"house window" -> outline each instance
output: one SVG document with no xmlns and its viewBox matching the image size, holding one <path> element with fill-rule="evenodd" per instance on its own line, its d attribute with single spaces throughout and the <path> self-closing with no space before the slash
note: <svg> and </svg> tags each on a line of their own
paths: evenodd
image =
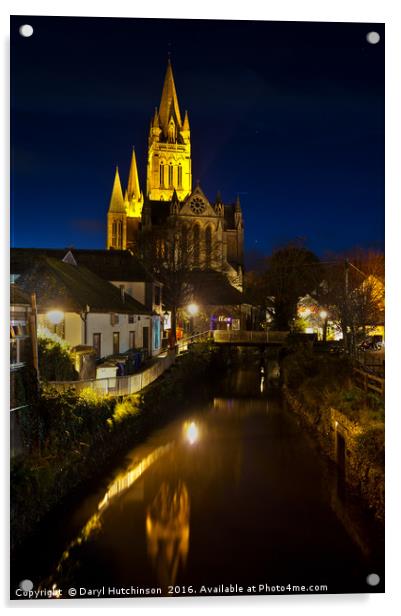
<svg viewBox="0 0 401 616">
<path fill-rule="evenodd" d="M 113 332 L 113 354 L 115 355 L 120 353 L 120 333 L 118 332 Z"/>
<path fill-rule="evenodd" d="M 94 333 L 93 336 L 93 348 L 95 349 L 96 353 L 96 357 L 99 358 L 101 357 L 101 334 L 99 333 Z"/>
<path fill-rule="evenodd" d="M 112 326 L 119 324 L 119 315 L 114 313 L 111 313 L 110 317 L 110 321 Z"/>
<path fill-rule="evenodd" d="M 130 349 L 134 349 L 135 347 L 135 331 L 130 331 L 129 334 L 129 347 Z"/>
<path fill-rule="evenodd" d="M 182 188 L 182 168 L 181 164 L 179 164 L 178 169 L 178 188 Z"/>
<path fill-rule="evenodd" d="M 135 322 L 134 317 L 134 315 L 129 315 L 128 318 L 128 322 L 129 324 L 133 324 Z"/>
</svg>

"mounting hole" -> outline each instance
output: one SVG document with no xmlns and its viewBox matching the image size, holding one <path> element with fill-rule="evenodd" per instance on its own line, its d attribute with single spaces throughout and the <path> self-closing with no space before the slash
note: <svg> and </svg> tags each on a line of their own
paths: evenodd
<svg viewBox="0 0 401 616">
<path fill-rule="evenodd" d="M 32 26 L 28 24 L 23 24 L 25 25 L 20 26 L 19 31 L 20 35 L 24 37 L 28 37 L 32 36 L 33 32 L 33 28 Z"/>
<path fill-rule="evenodd" d="M 373 574 L 369 574 L 366 579 L 367 584 L 371 586 L 376 586 L 378 585 L 380 581 L 380 577 L 378 574 L 372 573 Z"/>
<path fill-rule="evenodd" d="M 380 37 L 379 33 L 375 31 L 370 31 L 366 36 L 367 41 L 371 44 L 375 44 L 379 43 L 380 39 Z"/>
<path fill-rule="evenodd" d="M 33 588 L 33 583 L 32 581 L 28 579 L 25 579 L 21 581 L 19 585 L 20 589 L 26 592 L 28 592 L 32 590 Z"/>
</svg>

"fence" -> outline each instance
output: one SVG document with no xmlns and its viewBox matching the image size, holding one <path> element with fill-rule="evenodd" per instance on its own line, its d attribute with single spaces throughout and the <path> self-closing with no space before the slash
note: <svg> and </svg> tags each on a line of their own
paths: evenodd
<svg viewBox="0 0 401 616">
<path fill-rule="evenodd" d="M 169 352 L 166 356 L 158 357 L 156 363 L 142 372 L 126 376 L 97 379 L 74 381 L 54 381 L 49 384 L 59 391 L 64 391 L 71 388 L 80 393 L 82 390 L 89 389 L 101 395 L 118 396 L 122 396 L 137 393 L 154 381 L 166 371 L 175 361 L 175 352 Z"/>
<path fill-rule="evenodd" d="M 360 368 L 354 368 L 353 370 L 354 378 L 356 385 L 365 391 L 368 392 L 368 391 L 384 396 L 385 384 L 385 379 L 373 373 L 368 372 Z"/>
</svg>

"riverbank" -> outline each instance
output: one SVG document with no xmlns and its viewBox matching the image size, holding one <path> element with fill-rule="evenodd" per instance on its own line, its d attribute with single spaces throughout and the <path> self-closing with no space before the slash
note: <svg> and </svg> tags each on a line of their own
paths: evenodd
<svg viewBox="0 0 401 616">
<path fill-rule="evenodd" d="M 122 399 L 99 396 L 90 391 L 60 393 L 51 388 L 43 390 L 37 404 L 22 417 L 21 431 L 27 454 L 17 456 L 11 464 L 11 547 L 14 551 L 28 536 L 35 532 L 41 522 L 77 490 L 96 477 L 116 458 L 121 457 L 134 444 L 141 442 L 148 433 L 179 413 L 180 406 L 193 395 L 200 395 L 208 380 L 223 370 L 226 364 L 221 350 L 207 344 L 197 344 L 186 354 L 180 357 L 166 373 L 139 393 Z"/>
<path fill-rule="evenodd" d="M 337 464 L 340 475 L 350 490 L 361 497 L 380 524 L 384 522 L 384 402 L 377 396 L 367 394 L 355 386 L 351 378 L 350 366 L 345 359 L 328 356 L 318 356 L 304 347 L 288 355 L 283 362 L 283 389 L 284 395 L 291 408 L 311 432 L 324 453 Z"/>
</svg>

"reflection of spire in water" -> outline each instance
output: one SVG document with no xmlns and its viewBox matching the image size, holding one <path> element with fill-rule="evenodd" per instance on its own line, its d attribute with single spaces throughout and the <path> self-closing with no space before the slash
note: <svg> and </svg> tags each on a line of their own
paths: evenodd
<svg viewBox="0 0 401 616">
<path fill-rule="evenodd" d="M 148 554 L 156 571 L 159 583 L 165 585 L 174 584 L 175 582 L 180 562 L 185 565 L 189 547 L 189 522 L 190 502 L 187 488 L 183 482 L 179 481 L 175 487 L 165 482 L 161 486 L 153 501 L 149 506 L 147 511 L 146 524 Z"/>
<path fill-rule="evenodd" d="M 101 520 L 101 516 L 108 507 L 113 499 L 133 485 L 133 483 L 139 479 L 146 470 L 164 454 L 171 450 L 175 443 L 171 442 L 157 448 L 141 460 L 134 463 L 127 469 L 118 475 L 108 488 L 102 499 L 98 504 L 97 510 L 91 517 L 74 540 L 70 542 L 67 548 L 63 553 L 55 570 L 60 577 L 64 572 L 65 564 L 70 557 L 71 550 L 84 542 L 88 541 L 90 537 L 100 530 L 102 525 Z M 57 576 L 52 574 L 48 579 L 41 583 L 40 588 L 48 588 Z"/>
</svg>

